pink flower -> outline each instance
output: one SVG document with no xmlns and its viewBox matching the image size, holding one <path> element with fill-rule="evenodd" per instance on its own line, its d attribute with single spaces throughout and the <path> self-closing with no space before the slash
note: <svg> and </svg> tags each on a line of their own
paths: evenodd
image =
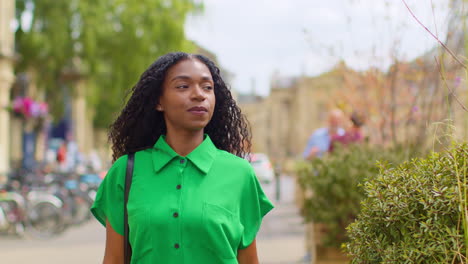
<svg viewBox="0 0 468 264">
<path fill-rule="evenodd" d="M 31 104 L 30 109 L 30 116 L 34 117 L 35 118 L 41 117 L 39 116 L 41 115 L 39 103 L 33 101 Z"/>
<path fill-rule="evenodd" d="M 31 98 L 27 97 L 26 96 L 23 100 L 23 114 L 27 117 L 31 117 L 32 115 L 32 109 L 34 102 Z"/>
<path fill-rule="evenodd" d="M 32 117 L 34 118 L 38 118 L 47 116 L 48 112 L 48 104 L 44 102 L 38 102 L 28 97 L 18 97 L 14 99 L 12 107 L 14 112 L 15 112 L 22 115 L 23 117 L 28 118 Z"/>
<path fill-rule="evenodd" d="M 18 97 L 14 99 L 13 104 L 13 111 L 17 113 L 22 113 L 23 105 L 23 101 L 21 97 Z"/>
<path fill-rule="evenodd" d="M 39 104 L 40 116 L 41 116 L 45 117 L 48 113 L 48 107 L 47 103 L 42 102 L 40 103 Z"/>
</svg>

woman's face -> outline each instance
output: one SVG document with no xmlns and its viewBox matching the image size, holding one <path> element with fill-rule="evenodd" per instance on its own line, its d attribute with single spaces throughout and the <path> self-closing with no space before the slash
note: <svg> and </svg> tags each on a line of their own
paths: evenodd
<svg viewBox="0 0 468 264">
<path fill-rule="evenodd" d="M 206 65 L 198 60 L 193 58 L 180 61 L 174 65 L 167 71 L 163 85 L 163 91 L 156 109 L 163 112 L 166 125 L 168 131 L 178 130 L 193 131 L 198 131 L 203 129 L 208 124 L 212 117 L 215 106 L 214 84 L 211 73 Z"/>
</svg>

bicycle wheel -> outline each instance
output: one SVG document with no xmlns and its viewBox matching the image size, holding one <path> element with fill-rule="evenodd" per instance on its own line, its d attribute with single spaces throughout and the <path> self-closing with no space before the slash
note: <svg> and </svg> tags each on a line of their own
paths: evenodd
<svg viewBox="0 0 468 264">
<path fill-rule="evenodd" d="M 63 218 L 62 214 L 61 209 L 52 203 L 45 201 L 41 201 L 33 203 L 27 210 L 25 222 L 26 226 L 26 231 L 28 235 L 34 238 L 42 239 L 46 239 L 50 238 L 59 233 L 60 228 L 63 224 Z"/>
</svg>

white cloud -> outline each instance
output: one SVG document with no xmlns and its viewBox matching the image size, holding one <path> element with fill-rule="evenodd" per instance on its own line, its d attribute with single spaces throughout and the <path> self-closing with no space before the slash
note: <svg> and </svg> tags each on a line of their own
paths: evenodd
<svg viewBox="0 0 468 264">
<path fill-rule="evenodd" d="M 269 91 L 269 78 L 276 69 L 283 74 L 298 75 L 304 72 L 315 75 L 327 70 L 342 58 L 351 66 L 360 69 L 370 66 L 386 67 L 390 63 L 391 51 L 396 42 L 400 42 L 399 57 L 404 58 L 414 58 L 434 46 L 435 42 L 416 22 L 411 16 L 402 1 L 360 0 L 293 0 L 289 1 L 279 0 L 205 0 L 205 11 L 202 15 L 190 18 L 186 23 L 187 36 L 216 54 L 223 66 L 234 73 L 236 77 L 232 86 L 243 93 L 251 90 L 252 79 L 256 80 L 257 91 L 265 96 Z M 406 0 L 414 12 L 433 31 L 434 23 L 430 0 Z M 446 24 L 446 0 L 432 0 L 435 5 L 435 13 L 439 34 L 443 35 Z"/>
</svg>

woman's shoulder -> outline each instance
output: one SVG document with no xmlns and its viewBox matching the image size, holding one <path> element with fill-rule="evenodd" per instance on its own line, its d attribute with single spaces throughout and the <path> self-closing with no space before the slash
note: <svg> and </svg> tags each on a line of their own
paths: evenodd
<svg viewBox="0 0 468 264">
<path fill-rule="evenodd" d="M 139 159 L 145 158 L 149 158 L 151 159 L 153 151 L 153 149 L 152 147 L 148 147 L 148 148 L 143 149 L 136 152 L 135 153 L 135 157 L 137 157 Z"/>
<path fill-rule="evenodd" d="M 110 169 L 111 170 L 118 170 L 124 167 L 126 167 L 127 162 L 128 158 L 128 156 L 126 153 L 115 160 Z"/>
<path fill-rule="evenodd" d="M 128 155 L 130 154 L 125 154 L 117 158 L 117 159 L 112 165 L 111 169 L 115 169 L 119 170 L 122 169 L 126 169 L 128 159 Z M 139 160 L 143 158 L 150 158 L 151 156 L 151 148 L 145 148 L 147 149 L 140 150 L 136 152 L 135 153 L 135 159 L 137 159 Z"/>
<path fill-rule="evenodd" d="M 223 150 L 219 150 L 218 153 L 216 160 L 224 167 L 227 168 L 234 168 L 237 170 L 242 170 L 248 172 L 252 171 L 252 167 L 248 160 L 245 159 L 228 152 Z"/>
</svg>

